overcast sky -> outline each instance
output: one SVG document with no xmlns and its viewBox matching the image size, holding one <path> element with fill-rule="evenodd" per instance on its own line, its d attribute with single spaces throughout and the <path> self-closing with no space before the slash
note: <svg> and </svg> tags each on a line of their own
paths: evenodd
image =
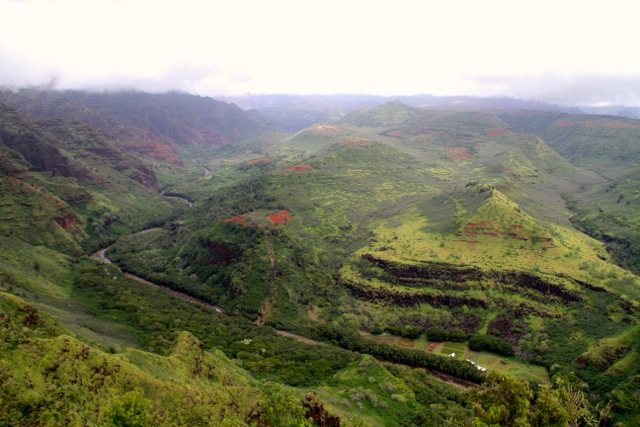
<svg viewBox="0 0 640 427">
<path fill-rule="evenodd" d="M 640 66 L 637 6 L 634 1 L 512 0 L 363 1 L 355 0 L 209 0 L 0 0 L 0 85 L 16 86 L 54 84 L 57 88 L 102 89 L 179 90 L 209 96 L 254 93 L 349 93 L 395 95 L 410 94 L 508 96 L 570 104 L 617 104 L 640 105 Z"/>
</svg>

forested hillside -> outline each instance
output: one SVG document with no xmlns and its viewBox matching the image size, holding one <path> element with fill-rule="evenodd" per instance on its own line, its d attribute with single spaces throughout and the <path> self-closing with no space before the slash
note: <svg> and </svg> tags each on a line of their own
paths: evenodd
<svg viewBox="0 0 640 427">
<path fill-rule="evenodd" d="M 340 110 L 312 98 L 264 105 L 271 117 L 211 99 L 182 94 L 90 93 L 26 90 L 0 93 L 0 158 L 0 327 L 2 331 L 0 417 L 7 425 L 348 425 L 401 426 L 428 425 L 634 426 L 639 416 L 640 298 L 637 191 L 639 120 L 538 111 L 432 107 L 420 108 L 395 101 L 362 109 L 359 98 Z M 279 110 L 294 114 L 278 124 Z"/>
</svg>

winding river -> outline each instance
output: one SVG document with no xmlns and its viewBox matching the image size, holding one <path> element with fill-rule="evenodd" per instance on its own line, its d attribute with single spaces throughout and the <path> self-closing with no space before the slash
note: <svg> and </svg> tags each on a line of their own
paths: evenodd
<svg viewBox="0 0 640 427">
<path fill-rule="evenodd" d="M 191 296 L 154 283 L 140 277 L 131 273 L 124 272 L 123 274 L 129 278 L 144 284 L 158 288 L 182 300 L 197 304 L 215 310 L 216 312 L 230 316 L 234 315 L 218 305 L 211 304 Z M 291 338 L 301 342 L 313 345 L 319 345 L 321 343 L 302 336 L 285 331 L 279 330 L 274 328 L 273 330 L 279 335 Z M 112 246 L 108 246 L 99 250 L 92 255 L 94 257 L 106 264 L 116 265 L 107 257 L 106 253 Z M 159 227 L 153 227 L 140 231 L 134 234 L 142 234 L 162 229 Z"/>
<path fill-rule="evenodd" d="M 194 158 L 193 160 L 192 158 L 193 163 L 203 169 L 203 177 L 205 177 L 205 178 L 211 175 L 212 173 L 210 169 L 203 165 L 198 162 L 198 159 Z"/>
</svg>

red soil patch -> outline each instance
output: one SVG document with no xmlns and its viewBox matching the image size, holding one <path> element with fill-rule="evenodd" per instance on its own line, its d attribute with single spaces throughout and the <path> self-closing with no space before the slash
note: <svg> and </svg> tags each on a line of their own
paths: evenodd
<svg viewBox="0 0 640 427">
<path fill-rule="evenodd" d="M 387 132 L 386 131 L 386 135 L 397 138 L 399 138 L 403 137 L 403 133 L 399 130 L 395 130 Z"/>
<path fill-rule="evenodd" d="M 486 133 L 486 136 L 491 137 L 501 136 L 506 134 L 510 132 L 504 129 L 500 129 L 502 130 L 496 130 L 490 131 Z"/>
<path fill-rule="evenodd" d="M 157 160 L 182 167 L 183 163 L 170 145 L 161 143 L 149 141 L 143 142 L 137 142 L 125 141 L 121 144 L 123 149 L 128 152 L 134 152 L 137 154 L 150 157 Z"/>
<path fill-rule="evenodd" d="M 425 351 L 430 351 L 432 352 L 438 345 L 443 344 L 445 344 L 442 342 L 431 342 L 426 346 Z"/>
<path fill-rule="evenodd" d="M 317 170 L 308 165 L 302 164 L 298 164 L 296 165 L 290 166 L 283 169 L 285 171 L 293 171 L 298 172 L 309 171 L 313 171 Z"/>
<path fill-rule="evenodd" d="M 269 220 L 275 225 L 279 224 L 283 224 L 292 219 L 292 218 L 291 214 L 287 211 L 286 210 L 282 210 L 281 212 L 269 215 Z"/>
<path fill-rule="evenodd" d="M 503 234 L 502 233 L 499 227 L 492 222 L 492 221 L 485 220 L 480 222 L 479 232 L 483 233 L 483 234 L 492 236 L 497 237 L 498 237 Z"/>
<path fill-rule="evenodd" d="M 245 215 L 236 215 L 221 221 L 224 223 L 237 222 L 243 225 L 247 226 L 251 225 L 245 217 Z"/>
<path fill-rule="evenodd" d="M 477 231 L 478 225 L 479 224 L 473 223 L 470 223 L 466 224 L 463 230 L 463 233 L 465 236 L 474 237 Z"/>
<path fill-rule="evenodd" d="M 70 229 L 75 225 L 76 219 L 75 215 L 73 213 L 69 213 L 69 214 L 63 217 L 54 217 L 54 221 L 60 225 L 66 232 Z"/>
<path fill-rule="evenodd" d="M 245 164 L 250 165 L 256 164 L 269 162 L 273 159 L 264 157 L 262 158 L 252 159 Z"/>
<path fill-rule="evenodd" d="M 467 237 L 474 238 L 479 234 L 487 235 L 495 237 L 499 237 L 503 234 L 499 227 L 491 221 L 487 220 L 483 220 L 478 224 L 474 223 L 470 223 L 466 224 L 462 231 L 462 234 Z"/>
<path fill-rule="evenodd" d="M 507 233 L 508 236 L 514 238 L 521 240 L 525 240 L 526 241 L 531 240 L 532 236 L 530 232 L 526 230 L 523 226 L 519 224 L 516 224 L 512 226 L 512 232 Z"/>
<path fill-rule="evenodd" d="M 465 147 L 445 147 L 444 150 L 448 157 L 452 160 L 468 160 L 474 157 L 470 154 Z"/>
<path fill-rule="evenodd" d="M 340 129 L 334 126 L 328 125 L 317 125 L 313 127 L 313 129 L 321 133 L 326 134 L 335 134 L 341 131 L 340 130 Z"/>
</svg>

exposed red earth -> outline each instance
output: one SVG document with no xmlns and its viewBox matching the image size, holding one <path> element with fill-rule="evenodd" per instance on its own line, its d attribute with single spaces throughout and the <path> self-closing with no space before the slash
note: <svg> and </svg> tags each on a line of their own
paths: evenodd
<svg viewBox="0 0 640 427">
<path fill-rule="evenodd" d="M 251 225 L 245 217 L 246 213 L 242 215 L 236 215 L 225 219 L 221 221 L 224 223 L 237 222 L 241 224 L 246 226 L 250 226 Z"/>
<path fill-rule="evenodd" d="M 445 147 L 444 150 L 448 157 L 452 160 L 468 160 L 474 157 L 470 154 L 465 147 Z"/>
<path fill-rule="evenodd" d="M 296 172 L 311 171 L 315 171 L 316 169 L 308 165 L 302 164 L 298 164 L 296 165 L 291 166 L 281 169 L 284 171 L 292 171 Z"/>
<path fill-rule="evenodd" d="M 66 231 L 70 229 L 75 225 L 76 219 L 75 215 L 73 213 L 69 213 L 69 214 L 63 217 L 54 217 L 54 221 L 59 225 Z"/>
<path fill-rule="evenodd" d="M 171 147 L 167 144 L 148 141 L 142 141 L 136 142 L 126 141 L 122 143 L 122 147 L 125 151 L 134 152 L 137 154 L 150 157 L 154 159 L 182 167 L 183 163 L 182 161 Z"/>
<path fill-rule="evenodd" d="M 235 222 L 247 227 L 252 227 L 263 230 L 267 229 L 263 226 L 252 223 L 247 217 L 250 214 L 243 214 L 239 215 L 235 215 L 231 217 L 222 220 L 223 224 L 233 223 Z M 291 214 L 286 210 L 281 211 L 276 213 L 269 214 L 268 218 L 271 224 L 274 225 L 284 224 L 289 221 L 293 218 Z"/>
<path fill-rule="evenodd" d="M 506 134 L 510 132 L 509 131 L 504 129 L 499 129 L 501 130 L 496 130 L 490 131 L 486 133 L 486 136 L 491 137 L 501 136 Z"/>
<path fill-rule="evenodd" d="M 291 215 L 288 211 L 284 210 L 283 210 L 278 213 L 272 214 L 269 215 L 269 219 L 273 225 L 283 224 L 292 219 Z"/>
<path fill-rule="evenodd" d="M 334 126 L 328 125 L 317 125 L 313 127 L 314 130 L 324 134 L 335 134 L 341 131 L 340 130 L 340 129 Z"/>
<path fill-rule="evenodd" d="M 250 165 L 269 162 L 274 159 L 270 158 L 264 157 L 262 158 L 258 158 L 247 161 L 246 165 Z"/>
</svg>

